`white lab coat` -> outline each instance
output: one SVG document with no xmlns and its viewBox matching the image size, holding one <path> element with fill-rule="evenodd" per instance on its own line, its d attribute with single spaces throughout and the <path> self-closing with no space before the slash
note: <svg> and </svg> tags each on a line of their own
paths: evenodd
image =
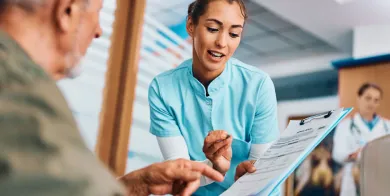
<svg viewBox="0 0 390 196">
<path fill-rule="evenodd" d="M 332 156 L 334 160 L 344 166 L 344 171 L 343 178 L 341 184 L 341 191 L 340 196 L 354 196 L 356 195 L 355 191 L 356 189 L 352 174 L 353 163 L 349 162 L 345 162 L 348 156 L 369 142 L 390 133 L 390 123 L 387 119 L 380 118 L 373 129 L 369 131 L 369 129 L 359 114 L 355 114 L 353 117 L 354 123 L 357 128 L 354 127 L 351 132 L 351 125 L 352 119 L 348 118 L 339 124 L 335 131 L 333 149 Z M 357 129 L 360 130 L 360 135 L 357 130 Z"/>
</svg>

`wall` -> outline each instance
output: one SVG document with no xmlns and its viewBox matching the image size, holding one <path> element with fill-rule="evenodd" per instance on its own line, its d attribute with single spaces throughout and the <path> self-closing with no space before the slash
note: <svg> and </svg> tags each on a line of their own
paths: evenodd
<svg viewBox="0 0 390 196">
<path fill-rule="evenodd" d="M 267 73 L 273 78 L 277 78 L 302 74 L 333 69 L 330 62 L 335 59 L 343 58 L 346 55 L 335 53 L 328 53 L 330 54 L 316 55 L 308 56 L 304 58 L 295 58 L 290 60 L 261 63 L 261 57 L 255 57 L 246 59 L 242 59 L 243 62 L 256 66 L 262 70 Z"/>
<path fill-rule="evenodd" d="M 373 56 L 390 53 L 390 41 L 389 37 L 390 33 L 390 25 L 372 25 L 368 26 L 362 26 L 354 28 L 353 43 L 353 58 L 362 58 L 366 57 Z"/>
</svg>

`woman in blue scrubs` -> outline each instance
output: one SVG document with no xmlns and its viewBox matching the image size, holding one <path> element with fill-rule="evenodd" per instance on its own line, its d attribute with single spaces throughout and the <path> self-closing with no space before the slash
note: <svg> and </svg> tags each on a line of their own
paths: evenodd
<svg viewBox="0 0 390 196">
<path fill-rule="evenodd" d="M 251 160 L 256 160 L 280 136 L 277 124 L 277 106 L 274 86 L 269 76 L 261 70 L 231 57 L 239 45 L 247 14 L 243 0 L 197 0 L 189 6 L 187 24 L 187 30 L 193 41 L 193 57 L 185 61 L 176 68 L 161 74 L 154 78 L 149 89 L 149 99 L 151 119 L 150 132 L 156 136 L 165 160 L 184 158 L 204 162 L 225 175 L 225 180 L 221 184 L 205 178 L 200 182 L 201 186 L 195 195 L 219 195 L 231 186 L 234 180 L 246 172 L 253 172 Z M 280 194 L 278 189 L 274 195 Z"/>
</svg>

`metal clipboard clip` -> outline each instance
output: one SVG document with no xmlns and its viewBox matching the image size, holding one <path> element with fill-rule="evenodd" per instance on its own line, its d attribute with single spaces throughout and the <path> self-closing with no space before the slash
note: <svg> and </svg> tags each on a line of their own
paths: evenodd
<svg viewBox="0 0 390 196">
<path fill-rule="evenodd" d="M 331 111 L 326 112 L 315 115 L 301 120 L 300 125 L 304 125 L 304 124 L 309 122 L 314 119 L 327 118 L 331 116 L 335 110 L 331 110 Z"/>
</svg>

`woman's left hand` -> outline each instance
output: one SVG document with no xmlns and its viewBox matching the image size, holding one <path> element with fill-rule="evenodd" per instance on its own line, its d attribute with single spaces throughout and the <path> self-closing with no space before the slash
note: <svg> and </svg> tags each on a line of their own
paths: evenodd
<svg viewBox="0 0 390 196">
<path fill-rule="evenodd" d="M 232 150 L 231 146 L 232 142 L 232 138 L 226 131 L 220 130 L 216 130 L 218 131 L 213 131 L 208 134 L 204 141 L 203 151 L 208 159 L 213 163 L 213 168 L 218 171 L 222 174 L 224 175 L 230 168 L 230 164 L 232 156 Z"/>
<path fill-rule="evenodd" d="M 360 148 L 353 153 L 348 156 L 348 160 L 351 161 L 356 161 L 358 159 L 359 155 L 362 150 L 362 148 Z"/>
<path fill-rule="evenodd" d="M 247 173 L 254 173 L 256 170 L 255 165 L 254 167 L 255 160 L 248 160 L 250 161 L 246 161 L 239 164 L 236 169 L 235 180 L 236 181 L 241 177 Z"/>
</svg>

